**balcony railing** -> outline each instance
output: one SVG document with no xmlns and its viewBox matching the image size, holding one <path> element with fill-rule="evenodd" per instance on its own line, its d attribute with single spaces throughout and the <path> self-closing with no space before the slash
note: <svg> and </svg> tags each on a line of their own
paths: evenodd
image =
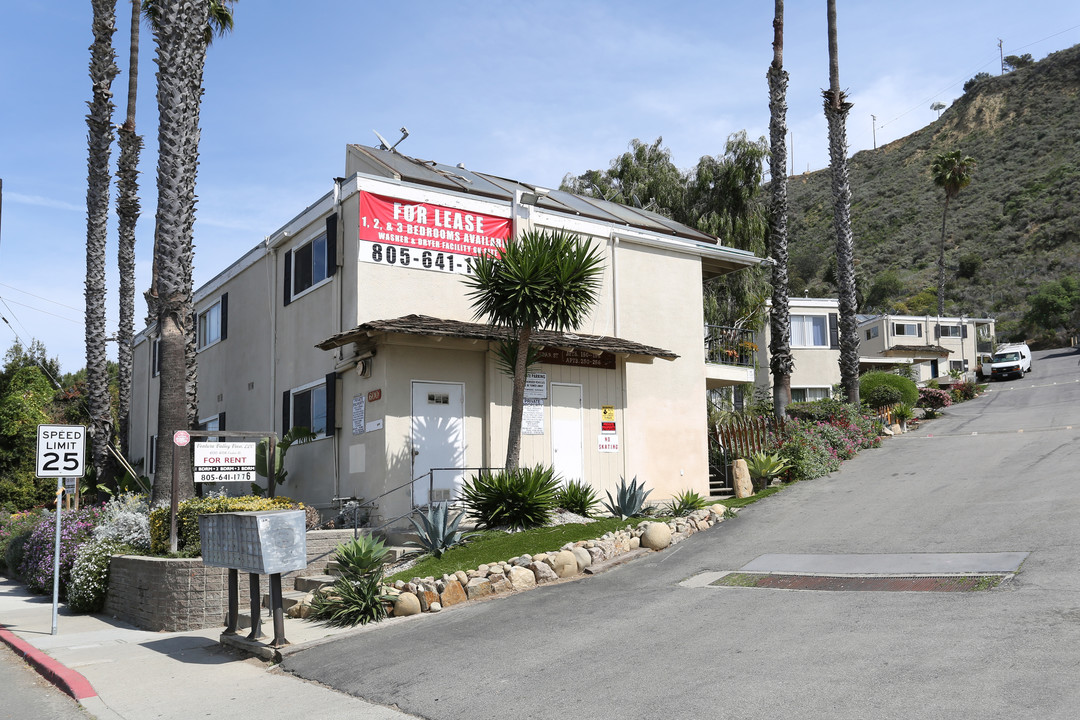
<svg viewBox="0 0 1080 720">
<path fill-rule="evenodd" d="M 754 332 L 750 330 L 725 326 L 707 325 L 705 329 L 705 348 L 706 362 L 710 364 L 732 365 L 746 367 L 754 367 L 754 356 L 758 348 L 753 341 Z"/>
</svg>

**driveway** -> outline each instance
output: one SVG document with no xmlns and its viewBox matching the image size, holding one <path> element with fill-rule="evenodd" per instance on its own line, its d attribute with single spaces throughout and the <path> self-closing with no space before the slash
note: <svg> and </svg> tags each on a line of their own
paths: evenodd
<svg viewBox="0 0 1080 720">
<path fill-rule="evenodd" d="M 432 720 L 491 717 L 612 719 L 703 716 L 741 718 L 1076 718 L 1080 704 L 1080 471 L 1080 354 L 1070 351 L 1036 352 L 1033 373 L 1021 380 L 994 383 L 984 397 L 948 409 L 943 417 L 858 456 L 829 477 L 801 483 L 670 549 L 595 577 L 389 623 L 289 656 L 284 670 Z M 960 593 L 814 591 L 679 585 L 700 573 L 739 569 L 764 554 L 1030 553 L 1015 578 L 990 591 Z"/>
</svg>

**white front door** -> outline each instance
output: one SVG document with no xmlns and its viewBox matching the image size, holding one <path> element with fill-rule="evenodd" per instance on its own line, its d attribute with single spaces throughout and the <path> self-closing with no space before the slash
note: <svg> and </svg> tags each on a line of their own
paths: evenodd
<svg viewBox="0 0 1080 720">
<path fill-rule="evenodd" d="M 583 429 L 582 406 L 582 386 L 577 384 L 550 383 L 552 437 L 552 463 L 556 474 L 560 475 L 564 484 L 573 480 L 582 481 L 584 476 L 583 467 Z"/>
<path fill-rule="evenodd" d="M 413 506 L 426 505 L 430 502 L 447 502 L 453 500 L 463 481 L 464 454 L 463 385 L 458 383 L 438 383 L 413 381 L 412 386 L 412 413 L 411 434 L 413 470 Z"/>
</svg>

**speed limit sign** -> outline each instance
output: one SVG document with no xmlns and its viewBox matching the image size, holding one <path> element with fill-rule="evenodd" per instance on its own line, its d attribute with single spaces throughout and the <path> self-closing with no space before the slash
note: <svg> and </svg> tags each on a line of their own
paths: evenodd
<svg viewBox="0 0 1080 720">
<path fill-rule="evenodd" d="M 86 427 L 79 425 L 43 425 L 38 425 L 36 473 L 36 478 L 84 477 L 86 472 L 85 453 Z"/>
</svg>

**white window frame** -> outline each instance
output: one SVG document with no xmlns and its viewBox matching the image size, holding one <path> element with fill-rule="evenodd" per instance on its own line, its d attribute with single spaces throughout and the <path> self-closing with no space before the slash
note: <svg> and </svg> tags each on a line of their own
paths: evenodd
<svg viewBox="0 0 1080 720">
<path fill-rule="evenodd" d="M 832 386 L 805 386 L 803 387 L 795 387 L 791 388 L 792 394 L 792 402 L 810 402 L 823 399 L 828 399 L 832 397 Z M 824 391 L 824 397 L 816 397 L 812 399 L 806 398 L 805 395 L 809 391 Z M 805 400 L 796 400 L 794 396 L 796 391 L 803 391 Z"/>
<path fill-rule="evenodd" d="M 290 427 L 305 426 L 316 435 L 316 440 L 332 437 L 327 433 L 331 419 L 327 417 L 327 385 L 324 378 L 290 390 L 290 404 L 289 411 Z M 297 396 L 308 393 L 321 387 L 323 389 L 322 398 L 323 404 L 324 424 L 321 429 L 313 428 L 309 417 L 307 422 L 297 422 L 296 411 L 297 405 L 296 400 Z"/>
<path fill-rule="evenodd" d="M 912 337 L 916 337 L 920 336 L 918 331 L 919 323 L 915 322 L 908 323 L 900 322 L 893 322 L 893 336 Z M 905 332 L 900 332 L 900 329 L 905 329 Z M 911 332 L 906 332 L 907 328 L 911 330 Z"/>
<path fill-rule="evenodd" d="M 791 332 L 791 348 L 805 348 L 830 349 L 829 317 L 824 315 L 805 314 L 807 315 L 794 314 L 790 316 Z M 814 327 L 817 321 L 821 322 L 822 335 L 820 344 L 813 342 L 814 336 Z M 796 325 L 803 326 L 799 332 L 803 339 L 809 339 L 812 344 L 801 343 L 796 341 Z"/>
<path fill-rule="evenodd" d="M 197 349 L 201 351 L 222 341 L 223 304 L 220 296 L 216 301 L 204 310 L 198 313 L 197 318 L 198 338 Z M 216 325 L 211 325 L 207 320 L 216 309 Z M 210 328 L 216 327 L 216 336 L 209 337 Z"/>
<path fill-rule="evenodd" d="M 324 232 L 314 236 L 309 240 L 296 246 L 290 251 L 292 255 L 292 274 L 290 278 L 291 290 L 291 302 L 327 283 L 333 277 L 329 265 L 328 241 L 327 234 Z M 298 272 L 301 266 L 298 253 L 309 247 L 311 248 L 311 267 L 312 281 L 310 285 L 302 289 L 297 289 Z M 315 258 L 316 244 L 322 242 L 322 277 L 315 280 Z"/>
<path fill-rule="evenodd" d="M 939 338 L 945 338 L 962 339 L 963 335 L 963 331 L 962 326 L 949 324 L 951 325 L 939 325 Z"/>
</svg>

